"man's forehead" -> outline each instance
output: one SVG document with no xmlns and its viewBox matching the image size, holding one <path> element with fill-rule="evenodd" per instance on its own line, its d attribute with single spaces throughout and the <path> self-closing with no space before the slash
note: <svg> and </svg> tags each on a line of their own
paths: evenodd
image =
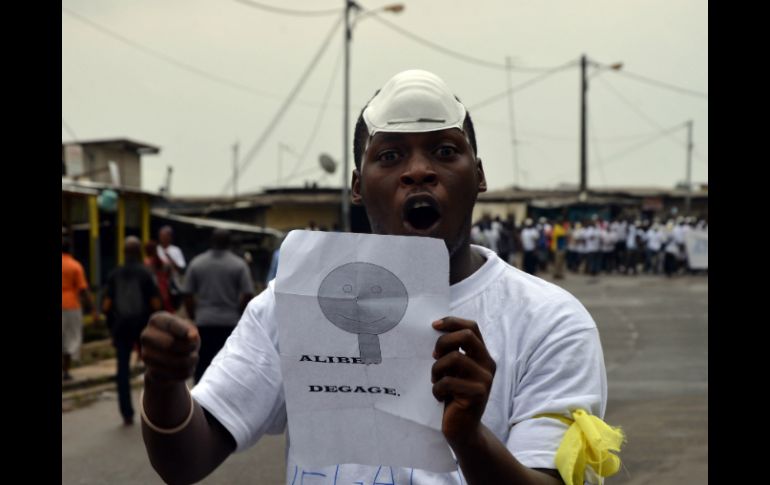
<svg viewBox="0 0 770 485">
<path fill-rule="evenodd" d="M 433 139 L 445 137 L 456 138 L 463 138 L 467 140 L 467 137 L 463 130 L 456 128 L 450 128 L 446 129 L 426 132 L 392 132 L 382 131 L 378 132 L 373 136 L 368 137 L 370 144 L 373 143 L 396 141 L 408 138 L 414 138 Z"/>
</svg>

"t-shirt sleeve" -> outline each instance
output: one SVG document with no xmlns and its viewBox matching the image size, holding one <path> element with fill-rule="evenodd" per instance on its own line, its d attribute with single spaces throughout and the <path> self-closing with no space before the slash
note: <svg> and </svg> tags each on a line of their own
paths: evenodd
<svg viewBox="0 0 770 485">
<path fill-rule="evenodd" d="M 512 427 L 506 446 L 523 465 L 532 468 L 555 468 L 555 454 L 568 427 L 554 418 L 534 418 L 539 414 L 552 413 L 571 418 L 570 411 L 580 408 L 593 415 L 603 418 L 606 405 L 607 393 L 606 372 L 598 331 L 593 320 L 583 306 L 571 296 L 567 301 L 551 302 L 545 316 L 553 321 L 544 335 L 533 338 L 534 344 L 518 363 L 518 381 L 514 387 L 512 413 L 509 423 Z"/>
<path fill-rule="evenodd" d="M 186 262 L 183 254 L 180 248 L 173 246 L 169 246 L 168 256 L 173 259 L 176 266 L 183 270 L 186 266 Z"/>
<path fill-rule="evenodd" d="M 251 301 L 238 324 L 223 348 L 216 356 L 200 381 L 192 390 L 192 394 L 198 403 L 215 417 L 233 436 L 237 445 L 236 451 L 244 451 L 256 443 L 264 433 L 275 434 L 283 432 L 286 426 L 286 413 L 280 366 L 280 359 L 277 348 L 277 330 L 274 325 L 274 299 L 271 289 L 267 289 Z"/>
<path fill-rule="evenodd" d="M 181 291 L 185 294 L 193 294 L 197 292 L 197 288 L 196 264 L 191 264 L 183 279 Z"/>
<path fill-rule="evenodd" d="M 88 288 L 88 284 L 86 279 L 84 270 L 82 266 L 78 264 L 77 269 L 76 275 L 76 279 L 75 283 L 78 291 L 87 290 Z"/>
<path fill-rule="evenodd" d="M 241 294 L 245 294 L 254 295 L 254 286 L 251 279 L 251 273 L 248 265 L 244 262 L 241 268 L 239 276 L 239 282 L 240 290 Z"/>
</svg>

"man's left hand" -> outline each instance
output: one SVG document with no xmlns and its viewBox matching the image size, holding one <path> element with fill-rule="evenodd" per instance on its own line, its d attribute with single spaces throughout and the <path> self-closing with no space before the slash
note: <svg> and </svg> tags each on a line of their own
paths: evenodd
<svg viewBox="0 0 770 485">
<path fill-rule="evenodd" d="M 432 368 L 433 395 L 440 401 L 445 403 L 442 425 L 442 432 L 451 445 L 480 430 L 481 420 L 491 389 L 496 365 L 488 352 L 476 322 L 454 317 L 446 317 L 433 323 L 433 328 L 446 333 L 437 339 L 433 356 L 437 359 Z"/>
</svg>

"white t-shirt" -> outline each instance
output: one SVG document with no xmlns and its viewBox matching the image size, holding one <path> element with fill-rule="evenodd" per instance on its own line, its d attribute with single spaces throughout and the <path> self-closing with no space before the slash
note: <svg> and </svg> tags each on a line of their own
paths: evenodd
<svg viewBox="0 0 770 485">
<path fill-rule="evenodd" d="M 613 251 L 615 247 L 616 237 L 615 233 L 606 228 L 600 229 L 601 248 L 602 252 L 608 253 Z"/>
<path fill-rule="evenodd" d="M 651 228 L 646 232 L 647 245 L 647 249 L 656 252 L 660 251 L 662 247 L 663 240 L 663 236 L 659 229 L 655 228 Z"/>
<path fill-rule="evenodd" d="M 585 228 L 583 233 L 585 242 L 585 249 L 587 253 L 599 252 L 600 248 L 600 234 L 598 229 L 594 226 L 590 226 Z"/>
<path fill-rule="evenodd" d="M 637 229 L 635 225 L 629 225 L 627 235 L 626 241 L 626 245 L 628 249 L 637 249 L 637 239 L 636 241 Z"/>
<path fill-rule="evenodd" d="M 536 247 L 536 242 L 539 237 L 540 233 L 535 227 L 529 227 L 522 230 L 521 235 L 522 246 L 524 251 L 534 251 Z"/>
<path fill-rule="evenodd" d="M 488 351 L 498 366 L 482 421 L 524 466 L 535 468 L 555 468 L 554 457 L 567 427 L 556 419 L 532 417 L 542 413 L 568 414 L 569 410 L 581 408 L 603 419 L 607 397 L 606 373 L 598 331 L 592 318 L 580 302 L 563 289 L 504 263 L 495 253 L 479 246 L 471 247 L 486 258 L 485 264 L 468 278 L 450 287 L 450 315 L 477 321 Z M 197 402 L 217 418 L 234 437 L 239 452 L 249 448 L 265 433 L 276 434 L 285 431 L 287 418 L 282 385 L 275 313 L 274 281 L 266 290 L 251 301 L 235 330 L 192 393 Z M 300 483 L 300 477 L 310 476 L 313 484 L 390 483 L 397 485 L 465 484 L 460 469 L 450 473 L 436 473 L 410 468 L 345 464 L 309 469 L 295 462 L 288 437 L 286 484 Z M 345 438 L 329 437 L 331 447 L 335 439 Z"/>
<path fill-rule="evenodd" d="M 499 250 L 498 244 L 500 237 L 500 233 L 502 229 L 502 225 L 496 221 L 492 221 L 489 229 L 485 229 L 483 232 L 488 244 L 487 248 L 488 247 L 497 253 Z"/>
<path fill-rule="evenodd" d="M 164 249 L 161 245 L 157 245 L 157 253 L 159 257 L 163 262 L 168 263 L 170 258 L 179 269 L 184 269 L 186 265 L 186 262 L 183 254 L 180 248 L 174 245 L 170 245 Z"/>
</svg>

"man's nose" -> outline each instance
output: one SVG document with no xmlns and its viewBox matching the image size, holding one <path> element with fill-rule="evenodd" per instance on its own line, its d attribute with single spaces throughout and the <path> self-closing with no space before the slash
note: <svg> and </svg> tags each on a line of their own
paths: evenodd
<svg viewBox="0 0 770 485">
<path fill-rule="evenodd" d="M 404 171 L 400 176 L 400 180 L 403 185 L 435 185 L 437 182 L 437 175 L 430 160 L 418 153 L 413 155 L 409 160 Z"/>
</svg>

